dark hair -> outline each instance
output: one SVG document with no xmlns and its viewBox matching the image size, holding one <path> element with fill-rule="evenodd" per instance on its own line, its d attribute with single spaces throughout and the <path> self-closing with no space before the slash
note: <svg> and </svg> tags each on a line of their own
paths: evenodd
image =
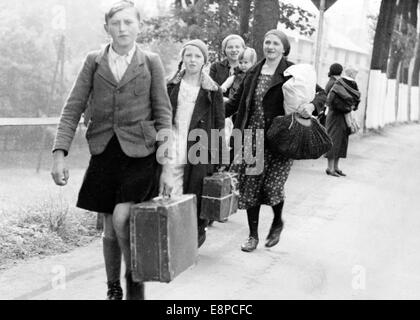
<svg viewBox="0 0 420 320">
<path fill-rule="evenodd" d="M 330 68 L 328 75 L 328 77 L 336 76 L 340 76 L 341 75 L 343 71 L 343 67 L 342 65 L 338 63 L 335 63 L 331 65 Z"/>
<path fill-rule="evenodd" d="M 117 12 L 118 12 L 128 8 L 134 8 L 136 13 L 137 18 L 140 23 L 141 20 L 140 13 L 136 6 L 135 6 L 134 2 L 128 0 L 125 0 L 114 3 L 109 10 L 105 15 L 105 21 L 107 25 L 109 21 Z"/>
</svg>

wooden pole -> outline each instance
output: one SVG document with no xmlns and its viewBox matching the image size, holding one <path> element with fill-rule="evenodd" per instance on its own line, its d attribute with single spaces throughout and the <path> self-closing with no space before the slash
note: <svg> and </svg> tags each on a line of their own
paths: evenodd
<svg viewBox="0 0 420 320">
<path fill-rule="evenodd" d="M 320 66 L 321 62 L 320 61 L 322 45 L 323 31 L 324 21 L 324 17 L 326 4 L 326 0 L 322 0 L 320 1 L 319 14 L 319 22 L 318 29 L 316 46 L 315 57 L 315 68 L 318 79 L 319 79 Z"/>
</svg>

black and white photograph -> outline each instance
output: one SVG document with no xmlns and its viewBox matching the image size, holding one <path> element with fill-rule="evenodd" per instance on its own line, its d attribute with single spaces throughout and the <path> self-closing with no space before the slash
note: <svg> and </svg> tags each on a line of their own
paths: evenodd
<svg viewBox="0 0 420 320">
<path fill-rule="evenodd" d="M 420 0 L 0 0 L 0 300 L 73 301 L 137 300 L 156 301 L 156 318 L 250 318 L 261 313 L 260 301 L 318 300 L 420 300 L 420 37 Z"/>
</svg>

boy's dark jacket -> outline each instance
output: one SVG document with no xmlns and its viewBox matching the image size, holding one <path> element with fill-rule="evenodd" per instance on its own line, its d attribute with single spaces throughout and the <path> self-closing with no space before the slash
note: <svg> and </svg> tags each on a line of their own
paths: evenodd
<svg viewBox="0 0 420 320">
<path fill-rule="evenodd" d="M 172 110 L 166 88 L 165 73 L 158 54 L 143 51 L 136 43 L 137 49 L 130 64 L 120 83 L 116 82 L 108 63 L 108 44 L 104 49 L 90 53 L 87 57 L 68 98 L 63 109 L 54 145 L 53 150 L 62 149 L 67 155 L 82 114 L 85 112 L 88 100 L 90 101 L 91 119 L 88 124 L 86 136 L 91 154 L 96 155 L 102 153 L 113 135 L 116 135 L 125 154 L 131 157 L 145 157 L 156 151 L 156 132 L 162 129 L 171 129 Z M 150 63 L 145 63 L 147 58 Z"/>
</svg>

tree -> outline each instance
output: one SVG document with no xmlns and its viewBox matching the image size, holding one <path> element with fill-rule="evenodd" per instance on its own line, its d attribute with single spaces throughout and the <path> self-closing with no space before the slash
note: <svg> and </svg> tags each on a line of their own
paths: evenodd
<svg viewBox="0 0 420 320">
<path fill-rule="evenodd" d="M 399 1 L 397 8 L 397 16 L 395 22 L 394 32 L 392 36 L 390 58 L 388 65 L 388 79 L 396 79 L 398 74 L 398 70 L 400 70 L 399 79 L 404 83 L 408 83 L 408 71 L 407 71 L 409 62 L 414 55 L 414 50 L 416 39 L 416 26 L 412 25 L 413 21 L 417 19 L 416 17 L 411 18 L 413 15 L 411 11 L 413 7 L 413 1 L 419 2 L 416 0 L 407 0 L 403 1 Z"/>
<path fill-rule="evenodd" d="M 283 22 L 288 29 L 297 29 L 303 34 L 311 35 L 315 30 L 310 21 L 312 14 L 294 5 L 281 3 L 276 0 L 207 0 L 187 1 L 175 0 L 173 14 L 169 16 L 144 21 L 147 27 L 140 37 L 140 41 L 149 41 L 153 39 L 166 39 L 170 38 L 176 41 L 181 41 L 191 38 L 199 38 L 203 40 L 210 46 L 210 61 L 222 58 L 221 45 L 223 39 L 228 35 L 233 33 L 243 35 L 247 43 L 254 47 L 261 57 L 262 49 L 262 38 L 265 32 L 277 26 L 278 22 Z"/>
<path fill-rule="evenodd" d="M 259 59 L 263 57 L 263 44 L 264 36 L 266 32 L 272 29 L 276 29 L 279 21 L 280 9 L 278 0 L 255 0 L 255 4 L 254 21 L 252 35 L 252 46 L 256 51 Z"/>
<path fill-rule="evenodd" d="M 383 73 L 386 72 L 392 35 L 396 13 L 395 8 L 396 8 L 397 0 L 383 0 L 381 3 L 380 10 L 376 26 L 376 32 L 375 32 L 373 48 L 371 64 L 371 70 L 381 70 Z"/>
<path fill-rule="evenodd" d="M 251 13 L 251 7 L 252 1 L 246 0 L 240 0 L 240 29 L 239 33 L 245 40 L 249 39 L 249 29 Z"/>
<path fill-rule="evenodd" d="M 409 71 L 411 60 L 414 58 L 417 39 L 417 22 L 418 18 L 417 15 L 417 11 L 419 0 L 410 0 L 407 5 L 407 11 L 408 15 L 406 16 L 407 28 L 407 42 L 405 45 L 405 49 L 403 58 L 401 70 L 402 74 L 401 75 L 402 83 L 408 84 L 409 76 Z"/>
</svg>

